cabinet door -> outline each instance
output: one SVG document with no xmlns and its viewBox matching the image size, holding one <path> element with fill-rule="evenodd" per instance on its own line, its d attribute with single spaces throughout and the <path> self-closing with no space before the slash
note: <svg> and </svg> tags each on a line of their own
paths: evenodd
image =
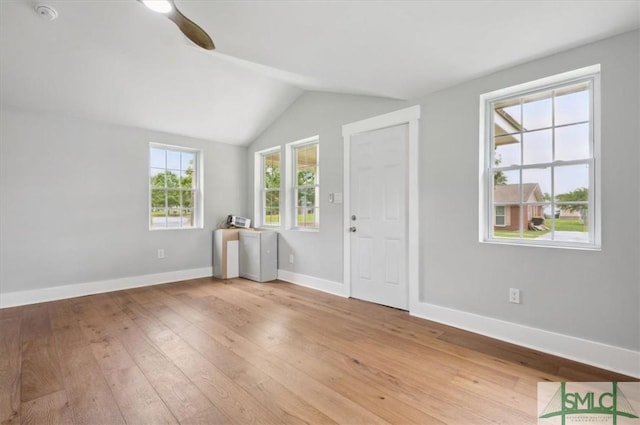
<svg viewBox="0 0 640 425">
<path fill-rule="evenodd" d="M 273 232 L 262 234 L 261 249 L 260 281 L 269 281 L 277 279 L 277 233 Z"/>
<path fill-rule="evenodd" d="M 240 276 L 254 280 L 259 280 L 260 276 L 260 259 L 261 255 L 260 250 L 260 235 L 247 232 L 240 232 L 239 257 Z"/>
<path fill-rule="evenodd" d="M 231 240 L 227 242 L 227 246 L 226 253 L 227 251 L 227 256 L 226 279 L 234 278 L 239 276 L 239 240 Z"/>
</svg>

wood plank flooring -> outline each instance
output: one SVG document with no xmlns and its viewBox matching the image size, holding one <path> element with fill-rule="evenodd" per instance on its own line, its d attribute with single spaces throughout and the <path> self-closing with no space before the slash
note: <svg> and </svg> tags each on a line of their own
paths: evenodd
<svg viewBox="0 0 640 425">
<path fill-rule="evenodd" d="M 632 381 L 627 377 L 413 317 L 401 311 L 353 299 L 345 299 L 283 282 L 262 284 L 240 279 L 224 281 L 207 278 L 0 310 L 0 424 L 276 424 L 535 424 L 537 381 Z"/>
</svg>

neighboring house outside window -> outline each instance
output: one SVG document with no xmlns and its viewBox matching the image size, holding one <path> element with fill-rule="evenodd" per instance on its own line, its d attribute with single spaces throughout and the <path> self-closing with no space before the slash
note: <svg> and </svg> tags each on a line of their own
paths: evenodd
<svg viewBox="0 0 640 425">
<path fill-rule="evenodd" d="M 255 157 L 256 169 L 256 209 L 255 213 L 256 219 L 256 227 L 260 226 L 265 227 L 279 227 L 281 223 L 281 152 L 279 147 L 257 152 Z"/>
<path fill-rule="evenodd" d="M 150 144 L 149 193 L 149 226 L 150 230 L 171 229 L 202 228 L 202 195 L 200 179 L 200 151 L 192 149 L 158 144 Z"/>
<path fill-rule="evenodd" d="M 496 214 L 495 226 L 500 227 L 506 230 L 519 231 L 520 227 L 527 229 L 535 218 L 543 218 L 543 207 L 535 204 L 545 201 L 539 185 L 536 183 L 528 183 L 523 185 L 513 184 L 508 184 L 496 185 L 494 188 L 494 202 Z M 522 196 L 525 201 L 526 206 L 520 215 L 520 203 L 521 189 L 522 191 Z"/>
<path fill-rule="evenodd" d="M 320 225 L 320 210 L 319 205 L 320 201 L 319 158 L 319 140 L 317 136 L 287 144 L 288 163 L 290 168 L 287 181 L 287 194 L 291 196 L 287 203 L 290 207 L 286 210 L 292 217 L 288 227 L 301 230 L 318 230 Z"/>
<path fill-rule="evenodd" d="M 480 241 L 496 242 L 598 249 L 600 245 L 599 140 L 599 65 L 481 95 L 481 120 L 484 126 L 481 136 L 481 193 Z"/>
</svg>

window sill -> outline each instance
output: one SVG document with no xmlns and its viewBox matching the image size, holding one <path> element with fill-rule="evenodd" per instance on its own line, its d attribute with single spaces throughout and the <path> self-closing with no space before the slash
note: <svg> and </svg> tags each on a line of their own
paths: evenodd
<svg viewBox="0 0 640 425">
<path fill-rule="evenodd" d="M 306 233 L 319 233 L 320 229 L 318 228 L 306 228 L 298 227 L 294 227 L 289 229 L 291 231 L 301 232 Z"/>
<path fill-rule="evenodd" d="M 149 231 L 154 231 L 152 232 L 159 231 L 167 231 L 186 230 L 201 230 L 205 227 L 201 226 L 197 226 L 199 227 L 179 227 L 159 228 L 149 228 Z"/>
<path fill-rule="evenodd" d="M 601 245 L 585 243 L 548 243 L 551 241 L 527 241 L 512 239 L 496 239 L 493 238 L 489 239 L 481 239 L 479 243 L 513 246 L 521 246 L 541 248 L 566 249 L 588 251 L 602 251 Z"/>
</svg>

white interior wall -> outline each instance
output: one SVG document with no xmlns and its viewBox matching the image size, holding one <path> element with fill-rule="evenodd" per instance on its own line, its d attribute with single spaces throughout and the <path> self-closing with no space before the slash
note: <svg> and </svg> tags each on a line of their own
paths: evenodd
<svg viewBox="0 0 640 425">
<path fill-rule="evenodd" d="M 246 215 L 246 148 L 199 140 L 186 137 L 51 115 L 46 115 L 3 109 L 0 115 L 0 225 L 0 306 L 12 301 L 40 301 L 37 291 L 44 288 L 67 287 L 60 295 L 76 294 L 69 286 L 103 282 L 84 288 L 84 292 L 120 285 L 150 283 L 168 273 L 167 278 L 180 277 L 180 271 L 196 271 L 211 275 L 211 230 L 230 213 Z M 204 229 L 155 231 L 148 231 L 148 142 L 165 143 L 202 149 L 204 161 Z M 157 259 L 158 248 L 165 249 L 165 259 Z M 141 281 L 140 276 L 154 276 Z"/>
<path fill-rule="evenodd" d="M 421 316 L 435 311 L 473 329 L 473 320 L 488 318 L 489 326 L 509 325 L 512 333 L 533 328 L 544 344 L 545 334 L 569 336 L 574 343 L 584 340 L 607 347 L 618 347 L 626 360 L 626 372 L 640 373 L 640 341 L 640 273 L 637 265 L 640 254 L 639 128 L 639 32 L 635 31 L 534 61 L 408 102 L 391 102 L 373 98 L 310 93 L 304 95 L 273 125 L 249 147 L 248 162 L 253 165 L 253 152 L 320 133 L 322 171 L 321 231 L 315 235 L 283 229 L 279 268 L 283 275 L 307 285 L 340 293 L 342 264 L 342 236 L 346 228 L 342 221 L 341 206 L 327 202 L 328 193 L 342 190 L 342 142 L 339 136 L 340 125 L 417 104 L 421 104 L 420 135 L 420 300 L 424 306 Z M 479 96 L 483 93 L 590 65 L 602 64 L 602 251 L 591 251 L 483 244 L 478 241 Z M 508 303 L 508 290 L 512 286 L 522 290 L 522 305 Z M 582 348 L 576 345 L 559 354 L 567 355 Z M 289 253 L 295 254 L 296 264 L 286 262 Z M 248 201 L 252 212 L 253 193 Z"/>
<path fill-rule="evenodd" d="M 639 166 L 639 35 L 636 31 L 525 64 L 408 102 L 324 93 L 306 93 L 247 149 L 178 136 L 69 118 L 3 109 L 0 113 L 0 305 L 6 305 L 7 296 L 19 292 L 31 295 L 61 286 L 78 287 L 94 282 L 86 291 L 105 288 L 100 282 L 115 282 L 123 286 L 185 276 L 175 272 L 194 270 L 205 275 L 211 267 L 211 230 L 228 214 L 253 215 L 253 152 L 319 134 L 321 147 L 321 228 L 319 232 L 281 231 L 279 265 L 283 274 L 324 290 L 332 290 L 342 284 L 343 234 L 342 205 L 328 203 L 328 192 L 342 192 L 343 170 L 341 125 L 416 104 L 422 107 L 420 130 L 420 276 L 421 302 L 428 305 L 573 337 L 640 353 L 640 177 Z M 596 63 L 602 64 L 602 130 L 603 248 L 601 252 L 479 244 L 478 239 L 478 97 L 482 93 Z M 198 230 L 150 232 L 147 227 L 147 150 L 149 141 L 203 148 L 205 163 L 205 229 Z M 523 292 L 523 305 L 507 303 L 508 287 L 519 287 Z M 165 248 L 166 259 L 156 259 L 157 248 Z M 294 264 L 288 264 L 289 253 L 294 254 Z M 147 280 L 135 280 L 141 276 L 154 276 Z"/>
<path fill-rule="evenodd" d="M 630 349 L 640 350 L 640 276 L 635 265 L 639 257 L 640 221 L 638 175 L 638 96 L 640 71 L 638 67 L 639 40 L 637 31 L 538 60 L 440 92 L 423 100 L 423 143 L 421 179 L 421 210 L 424 223 L 439 223 L 421 228 L 423 271 L 422 300 L 427 302 Z M 602 65 L 601 141 L 602 151 L 602 251 L 590 251 L 503 246 L 477 243 L 478 121 L 478 96 L 483 93 L 597 63 Z M 523 303 L 515 306 L 506 302 L 509 286 L 522 289 Z"/>
<path fill-rule="evenodd" d="M 343 160 L 343 150 L 342 125 L 354 121 L 373 115 L 380 114 L 404 104 L 403 102 L 371 97 L 342 95 L 320 92 L 310 92 L 298 99 L 287 112 L 259 137 L 249 148 L 247 159 L 249 174 L 249 181 L 253 181 L 254 153 L 271 147 L 282 146 L 282 158 L 281 173 L 285 173 L 288 166 L 285 160 L 285 144 L 318 135 L 320 146 L 320 231 L 300 231 L 290 230 L 283 227 L 277 229 L 280 234 L 279 243 L 279 269 L 286 274 L 295 275 L 302 274 L 306 277 L 321 279 L 328 286 L 319 288 L 330 290 L 342 282 L 343 247 L 342 204 L 329 203 L 329 193 L 342 192 Z M 249 212 L 254 211 L 254 193 L 250 189 L 248 197 Z M 289 263 L 289 254 L 294 254 L 294 264 Z M 287 211 L 282 208 L 281 212 L 286 215 Z M 281 220 L 284 224 L 284 215 Z"/>
</svg>

